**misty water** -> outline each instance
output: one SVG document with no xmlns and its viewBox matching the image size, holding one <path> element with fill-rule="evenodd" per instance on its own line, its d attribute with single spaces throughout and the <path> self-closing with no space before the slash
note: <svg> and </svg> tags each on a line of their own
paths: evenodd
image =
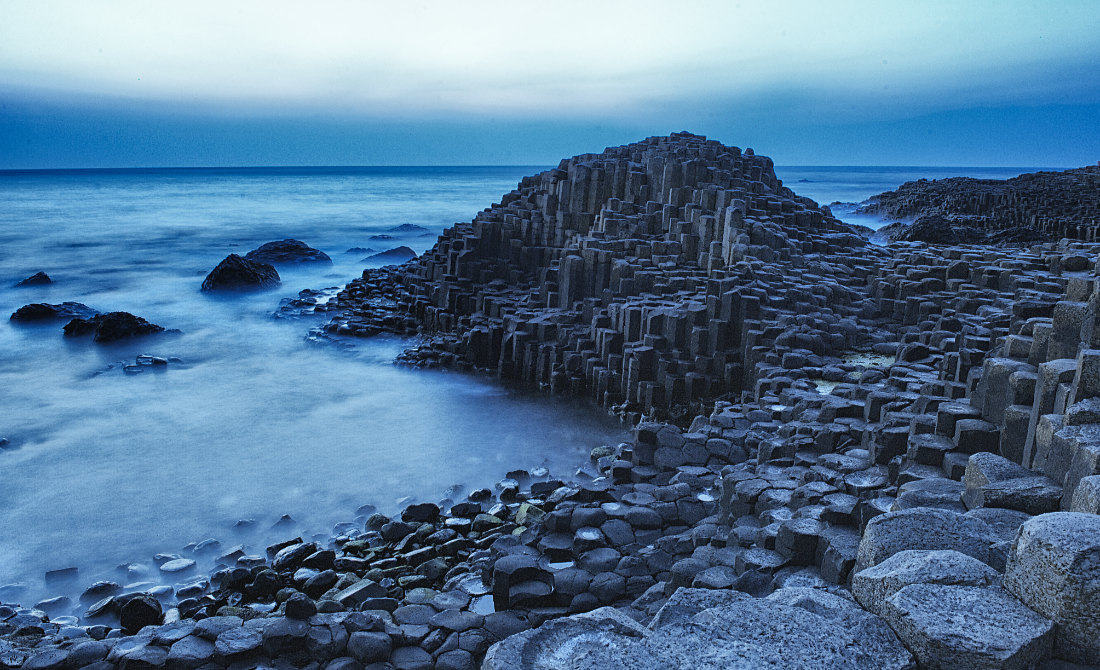
<svg viewBox="0 0 1100 670">
<path fill-rule="evenodd" d="M 43 587 L 43 572 L 76 565 L 81 573 L 72 590 L 102 578 L 141 582 L 141 570 L 123 576 L 115 567 L 131 561 L 151 566 L 157 552 L 182 554 L 186 544 L 216 537 L 224 548 L 243 543 L 250 554 L 296 534 L 326 533 L 366 503 L 392 514 L 403 499 L 439 501 L 455 483 L 461 496 L 471 487 L 490 486 L 512 469 L 544 466 L 556 475 L 569 475 L 584 463 L 592 447 L 621 441 L 625 428 L 588 403 L 523 392 L 477 376 L 394 367 L 392 360 L 407 343 L 394 337 L 356 341 L 353 350 L 308 343 L 304 335 L 321 321 L 272 318 L 279 302 L 303 289 L 341 286 L 372 265 L 362 261 L 368 252 L 343 253 L 354 246 L 382 251 L 402 244 L 423 252 L 446 226 L 473 218 L 536 167 L 99 171 L 0 173 L 0 310 L 8 315 L 24 303 L 78 301 L 102 311 L 128 311 L 180 332 L 109 345 L 62 337 L 63 322 L 24 326 L 0 319 L 0 437 L 10 441 L 0 451 L 0 600 L 29 603 L 64 589 Z M 298 238 L 332 256 L 333 266 L 280 267 L 283 283 L 276 291 L 214 297 L 198 291 L 204 277 L 222 258 L 283 238 Z M 857 201 L 919 176 L 950 176 L 916 168 L 777 168 L 787 186 L 820 202 Z M 140 353 L 174 358 L 166 369 L 126 372 Z M 38 271 L 48 272 L 54 285 L 14 289 L 14 283 Z M 402 223 L 422 226 L 424 234 L 387 232 Z M 988 170 L 1004 179 L 1023 170 Z M 285 513 L 294 523 L 271 527 Z M 163 580 L 149 567 L 150 580 Z"/>
</svg>

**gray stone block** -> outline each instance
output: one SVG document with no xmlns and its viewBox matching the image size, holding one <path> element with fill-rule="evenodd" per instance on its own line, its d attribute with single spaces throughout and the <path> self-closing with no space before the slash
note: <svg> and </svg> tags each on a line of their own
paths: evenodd
<svg viewBox="0 0 1100 670">
<path fill-rule="evenodd" d="M 1100 659 L 1100 577 L 1100 516 L 1070 512 L 1056 512 L 1035 517 L 1024 524 L 1009 556 L 1003 585 L 1030 608 L 1056 622 L 1055 649 L 1057 657 L 1079 663 L 1092 663 Z"/>
<path fill-rule="evenodd" d="M 1073 494 L 1068 511 L 1075 512 L 1095 514 L 1100 514 L 1100 475 L 1094 475 L 1080 479 Z"/>
<path fill-rule="evenodd" d="M 885 601 L 903 588 L 911 584 L 939 584 L 981 586 L 990 586 L 999 582 L 1000 573 L 974 558 L 953 550 L 907 550 L 895 554 L 879 564 L 854 574 L 852 578 L 852 594 L 863 607 L 876 614 L 883 615 Z"/>
<path fill-rule="evenodd" d="M 961 668 L 991 668 L 1021 670 L 1032 668 L 1050 654 L 1053 640 L 1053 623 L 1039 615 L 998 587 L 964 586 L 940 584 L 913 584 L 903 588 L 884 601 L 884 617 L 907 647 L 917 658 L 919 667 L 931 670 L 951 670 Z"/>
<path fill-rule="evenodd" d="M 869 520 L 860 543 L 856 568 L 857 572 L 878 564 L 898 552 L 911 549 L 938 549 L 959 551 L 989 565 L 991 559 L 990 546 L 999 540 L 990 527 L 981 520 L 951 511 L 931 508 L 915 508 L 881 515 Z"/>
<path fill-rule="evenodd" d="M 1001 456 L 990 453 L 980 453 L 970 456 L 964 477 L 966 489 L 962 499 L 969 509 L 981 507 L 997 507 L 1011 509 L 1031 514 L 1040 514 L 1058 510 L 1062 497 L 1062 488 L 1045 477 L 1037 474 Z"/>
</svg>

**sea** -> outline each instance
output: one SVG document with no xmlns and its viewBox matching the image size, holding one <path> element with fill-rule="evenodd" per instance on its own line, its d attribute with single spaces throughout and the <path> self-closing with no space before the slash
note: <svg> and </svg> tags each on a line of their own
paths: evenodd
<svg viewBox="0 0 1100 670">
<path fill-rule="evenodd" d="M 592 448 L 626 440 L 627 428 L 587 401 L 553 397 L 474 375 L 397 367 L 392 359 L 411 342 L 390 336 L 354 341 L 348 346 L 319 345 L 306 337 L 322 318 L 275 318 L 281 301 L 305 290 L 342 286 L 376 264 L 366 257 L 403 244 L 423 253 L 447 226 L 471 219 L 541 166 L 501 167 L 325 167 L 0 171 L 0 313 L 9 314 L 27 303 L 77 301 L 101 311 L 128 311 L 177 332 L 112 344 L 62 336 L 62 323 L 24 325 L 0 319 L 0 473 L 0 601 L 32 604 L 49 595 L 75 595 L 100 578 L 141 586 L 198 579 L 221 552 L 195 554 L 196 542 L 261 555 L 268 544 L 295 536 L 328 536 L 338 523 L 360 524 L 371 508 L 392 515 L 408 502 L 460 500 L 473 488 L 491 487 L 511 470 L 541 468 L 563 478 L 585 468 Z M 776 167 L 784 185 L 821 203 L 858 202 L 912 179 L 957 176 L 1008 178 L 1035 168 Z M 225 296 L 199 292 L 204 276 L 225 256 L 291 237 L 328 253 L 333 264 L 279 268 L 283 284 L 270 292 Z M 168 555 L 198 559 L 192 575 L 161 575 L 155 567 Z M 16 288 L 15 283 L 42 270 L 54 280 L 47 286 Z M 45 573 L 76 567 L 76 578 L 46 585 Z M 169 359 L 168 366 L 139 366 L 139 355 Z"/>
</svg>

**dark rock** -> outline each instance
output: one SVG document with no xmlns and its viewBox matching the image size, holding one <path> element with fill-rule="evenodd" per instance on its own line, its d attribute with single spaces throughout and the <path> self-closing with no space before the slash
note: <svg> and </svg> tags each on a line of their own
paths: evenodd
<svg viewBox="0 0 1100 670">
<path fill-rule="evenodd" d="M 202 287 L 203 292 L 254 290 L 272 288 L 280 284 L 279 274 L 273 266 L 267 263 L 252 261 L 231 253 L 209 273 L 203 282 Z"/>
<path fill-rule="evenodd" d="M 416 257 L 416 253 L 410 248 L 406 246 L 400 246 L 395 248 L 374 254 L 361 260 L 361 262 L 392 264 L 399 264 L 412 259 Z"/>
<path fill-rule="evenodd" d="M 285 602 L 284 609 L 286 616 L 291 619 L 301 620 L 305 620 L 317 613 L 317 608 L 315 603 L 310 597 L 303 593 L 295 593 Z"/>
<path fill-rule="evenodd" d="M 292 239 L 268 242 L 247 253 L 243 258 L 249 261 L 273 265 L 284 264 L 313 263 L 319 262 L 332 264 L 330 257 L 322 251 L 313 248 L 298 240 Z"/>
<path fill-rule="evenodd" d="M 162 610 L 160 602 L 154 597 L 144 594 L 140 594 L 124 602 L 120 611 L 120 624 L 123 630 L 130 634 L 134 634 L 146 626 L 159 624 L 162 619 Z"/>
<path fill-rule="evenodd" d="M 164 328 L 127 312 L 112 312 L 104 314 L 98 314 L 89 318 L 74 318 L 64 328 L 64 334 L 69 337 L 93 334 L 93 340 L 97 342 L 109 342 L 164 332 Z"/>
<path fill-rule="evenodd" d="M 389 660 L 392 649 L 392 641 L 388 634 L 380 632 L 355 632 L 350 635 L 347 645 L 348 653 L 362 663 L 366 664 Z"/>
<path fill-rule="evenodd" d="M 11 315 L 10 320 L 24 322 L 51 320 L 70 320 L 76 318 L 90 318 L 98 314 L 99 312 L 81 303 L 73 302 L 65 302 L 58 304 L 35 303 L 26 305 L 18 309 Z"/>
<path fill-rule="evenodd" d="M 47 285 L 51 284 L 52 282 L 51 278 L 44 272 L 39 271 L 35 274 L 20 281 L 14 286 L 19 287 L 29 287 Z"/>
<path fill-rule="evenodd" d="M 405 234 L 431 232 L 426 227 L 408 223 L 404 223 L 388 229 L 388 232 Z"/>
<path fill-rule="evenodd" d="M 437 521 L 440 513 L 440 509 L 437 505 L 430 503 L 421 503 L 408 506 L 402 513 L 401 517 L 402 521 L 408 522 L 429 523 L 433 523 Z"/>
</svg>

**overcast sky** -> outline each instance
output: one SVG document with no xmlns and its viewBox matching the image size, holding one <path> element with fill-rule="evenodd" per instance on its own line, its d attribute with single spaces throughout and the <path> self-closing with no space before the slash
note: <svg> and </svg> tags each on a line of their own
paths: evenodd
<svg viewBox="0 0 1100 670">
<path fill-rule="evenodd" d="M 854 165 L 1074 166 L 1100 161 L 1100 1 L 834 2 L 570 2 L 325 2 L 233 1 L 203 2 L 0 0 L 0 168 L 169 165 L 539 164 L 652 135 L 688 130 L 770 155 L 780 164 Z"/>
</svg>

